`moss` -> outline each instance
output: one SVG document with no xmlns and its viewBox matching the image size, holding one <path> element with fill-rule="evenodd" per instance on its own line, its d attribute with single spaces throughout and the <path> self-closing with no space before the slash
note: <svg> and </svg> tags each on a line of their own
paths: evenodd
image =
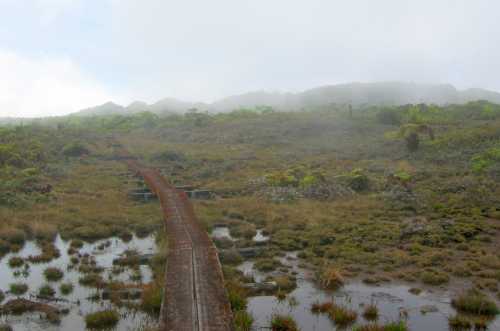
<svg viewBox="0 0 500 331">
<path fill-rule="evenodd" d="M 113 328 L 119 321 L 120 317 L 119 313 L 115 310 L 105 310 L 89 314 L 85 316 L 86 327 L 90 329 L 106 329 Z"/>
</svg>

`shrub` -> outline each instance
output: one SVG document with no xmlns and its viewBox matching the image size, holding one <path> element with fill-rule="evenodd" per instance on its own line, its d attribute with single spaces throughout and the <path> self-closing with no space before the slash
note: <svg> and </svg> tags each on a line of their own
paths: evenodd
<svg viewBox="0 0 500 331">
<path fill-rule="evenodd" d="M 2 303 L 5 298 L 5 295 L 3 291 L 1 289 L 0 292 L 0 304 Z"/>
<path fill-rule="evenodd" d="M 55 295 L 55 291 L 50 285 L 46 284 L 39 288 L 39 293 L 38 291 L 39 296 L 44 297 L 52 297 Z"/>
<path fill-rule="evenodd" d="M 83 144 L 76 142 L 65 145 L 62 151 L 63 155 L 71 157 L 78 157 L 87 154 L 89 154 L 89 151 Z"/>
<path fill-rule="evenodd" d="M 221 251 L 219 255 L 221 262 L 221 263 L 225 264 L 232 265 L 240 264 L 243 260 L 241 256 L 237 250 L 235 249 L 230 249 L 222 251 Z"/>
<path fill-rule="evenodd" d="M 297 325 L 295 321 L 291 316 L 277 314 L 272 316 L 271 323 L 271 330 L 274 331 L 298 331 L 300 330 Z"/>
<path fill-rule="evenodd" d="M 64 273 L 61 269 L 54 267 L 50 267 L 44 270 L 44 275 L 48 282 L 56 282 L 60 280 L 64 277 Z"/>
<path fill-rule="evenodd" d="M 60 285 L 60 290 L 61 294 L 65 295 L 69 295 L 73 290 L 74 288 L 73 284 L 69 283 L 64 283 Z"/>
<path fill-rule="evenodd" d="M 452 300 L 452 306 L 456 309 L 461 312 L 473 314 L 484 315 L 496 315 L 500 313 L 500 312 L 495 302 L 491 300 L 484 294 L 476 290 L 472 289 L 458 296 Z"/>
<path fill-rule="evenodd" d="M 115 310 L 105 310 L 89 314 L 85 316 L 86 327 L 90 329 L 104 329 L 113 328 L 118 322 L 120 318 L 119 313 Z"/>
<path fill-rule="evenodd" d="M 27 284 L 23 283 L 12 283 L 14 284 L 10 284 L 10 292 L 15 295 L 19 295 L 18 296 L 25 294 L 27 292 L 29 288 Z"/>
</svg>

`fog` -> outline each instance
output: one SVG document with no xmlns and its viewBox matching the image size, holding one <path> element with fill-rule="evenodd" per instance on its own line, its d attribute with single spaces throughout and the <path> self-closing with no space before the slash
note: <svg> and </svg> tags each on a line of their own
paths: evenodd
<svg viewBox="0 0 500 331">
<path fill-rule="evenodd" d="M 295 92 L 322 85 L 352 82 L 403 81 L 430 83 L 451 83 L 459 88 L 478 87 L 500 90 L 500 44 L 498 40 L 500 3 L 496 1 L 437 0 L 431 1 L 371 0 L 339 1 L 329 0 L 289 1 L 275 0 L 233 1 L 227 0 L 204 1 L 126 0 L 35 0 L 28 1 L 0 0 L 0 116 L 35 116 L 64 114 L 111 100 L 123 104 L 136 100 L 152 102 L 164 97 L 174 97 L 189 101 L 211 102 L 225 96 L 256 90 L 285 91 Z"/>
</svg>

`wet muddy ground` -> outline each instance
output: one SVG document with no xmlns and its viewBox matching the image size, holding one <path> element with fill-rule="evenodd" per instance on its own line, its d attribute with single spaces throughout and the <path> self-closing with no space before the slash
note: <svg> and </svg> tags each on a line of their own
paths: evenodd
<svg viewBox="0 0 500 331">
<path fill-rule="evenodd" d="M 300 267 L 296 252 L 290 252 L 280 259 L 281 263 L 290 267 L 288 272 L 296 274 L 297 282 L 297 288 L 287 295 L 286 299 L 280 300 L 275 296 L 267 295 L 249 297 L 247 310 L 254 318 L 253 330 L 268 330 L 272 316 L 276 314 L 283 314 L 290 315 L 294 318 L 301 330 L 314 331 L 326 331 L 336 330 L 334 325 L 326 314 L 315 314 L 310 311 L 313 303 L 331 301 L 358 311 L 357 324 L 369 323 L 361 316 L 365 305 L 374 304 L 379 308 L 379 323 L 385 323 L 406 320 L 410 330 L 417 331 L 421 330 L 444 331 L 449 330 L 448 317 L 455 315 L 456 311 L 450 305 L 453 294 L 440 288 L 424 290 L 417 295 L 410 292 L 412 285 L 391 283 L 372 285 L 368 285 L 358 280 L 348 281 L 346 285 L 337 291 L 331 292 L 318 288 L 314 281 L 314 275 L 309 271 Z M 236 268 L 258 283 L 264 282 L 269 273 L 261 272 L 255 269 L 253 260 L 246 260 Z M 227 227 L 216 227 L 211 236 L 232 238 Z M 489 330 L 500 330 L 500 318 L 497 318 L 489 324 Z"/>
</svg>

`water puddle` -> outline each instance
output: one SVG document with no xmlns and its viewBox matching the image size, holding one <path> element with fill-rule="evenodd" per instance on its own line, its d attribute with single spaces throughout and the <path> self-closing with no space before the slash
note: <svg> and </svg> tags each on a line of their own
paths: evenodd
<svg viewBox="0 0 500 331">
<path fill-rule="evenodd" d="M 258 229 L 256 235 L 254 236 L 253 241 L 258 242 L 265 242 L 269 240 L 270 238 L 270 237 L 263 234 L 264 230 L 262 229 Z"/>
<path fill-rule="evenodd" d="M 37 301 L 41 301 L 34 298 L 41 286 L 47 283 L 42 272 L 48 267 L 57 267 L 64 271 L 64 278 L 60 281 L 49 284 L 57 291 L 55 297 L 67 300 L 61 303 L 47 302 L 48 304 L 69 309 L 69 313 L 61 316 L 60 324 L 52 324 L 40 318 L 38 314 L 26 314 L 19 316 L 9 315 L 0 317 L 0 323 L 10 324 L 16 331 L 41 330 L 85 330 L 84 315 L 104 309 L 116 308 L 108 301 L 94 301 L 90 298 L 97 293 L 97 289 L 85 287 L 78 283 L 83 274 L 79 272 L 78 268 L 68 269 L 71 264 L 71 256 L 67 252 L 70 245 L 70 241 L 64 241 L 58 236 L 54 243 L 61 253 L 60 257 L 48 263 L 34 264 L 30 262 L 29 274 L 15 274 L 16 269 L 11 269 L 8 264 L 9 258 L 15 256 L 26 257 L 39 254 L 40 250 L 34 242 L 27 242 L 20 252 L 7 254 L 0 262 L 0 289 L 6 293 L 4 303 L 17 297 L 6 294 L 11 283 L 25 283 L 29 285 L 29 292 L 21 297 Z M 118 238 L 114 238 L 98 241 L 91 244 L 86 243 L 79 250 L 81 255 L 88 254 L 94 257 L 98 267 L 104 268 L 102 275 L 104 280 L 113 280 L 139 284 L 150 282 L 153 273 L 148 265 L 140 265 L 141 280 L 131 281 L 133 276 L 137 279 L 137 273 L 132 272 L 130 268 L 126 268 L 124 272 L 117 274 L 112 273 L 113 261 L 121 256 L 126 250 L 135 250 L 139 254 L 154 254 L 156 249 L 154 236 L 149 236 L 145 238 L 139 238 L 135 236 L 128 243 Z M 140 326 L 153 321 L 144 313 L 137 311 L 119 308 L 121 319 L 115 330 L 121 331 L 136 329 Z M 70 282 L 75 286 L 73 292 L 66 296 L 60 294 L 59 284 Z"/>
<path fill-rule="evenodd" d="M 228 227 L 224 225 L 216 225 L 218 226 L 214 226 L 211 232 L 211 237 L 217 239 L 227 238 L 233 241 L 234 241 L 238 240 L 231 236 L 229 227 Z M 268 236 L 264 235 L 264 229 L 257 229 L 256 235 L 252 238 L 253 241 L 257 243 L 262 243 L 267 241 L 271 238 Z"/>
<path fill-rule="evenodd" d="M 357 325 L 368 323 L 362 316 L 364 306 L 370 304 L 376 304 L 379 310 L 379 323 L 394 322 L 405 318 L 411 330 L 422 330 L 445 331 L 449 330 L 447 317 L 455 315 L 455 311 L 450 305 L 450 293 L 439 290 L 433 293 L 426 291 L 416 295 L 409 292 L 410 286 L 402 284 L 385 284 L 377 286 L 367 285 L 361 282 L 351 282 L 338 291 L 329 293 L 316 287 L 309 272 L 298 267 L 298 262 L 294 253 L 288 253 L 286 257 L 281 259 L 282 263 L 291 266 L 293 271 L 297 272 L 297 288 L 288 295 L 286 299 L 280 301 L 274 296 L 257 296 L 249 298 L 247 311 L 254 317 L 254 330 L 268 330 L 272 316 L 276 314 L 282 314 L 291 315 L 296 321 L 301 330 L 316 331 L 327 331 L 336 330 L 335 326 L 325 314 L 313 314 L 310 309 L 313 303 L 329 301 L 334 300 L 336 304 L 343 305 L 357 311 L 358 315 Z M 257 282 L 262 281 L 266 275 L 257 271 L 253 270 L 253 262 L 246 261 L 237 268 L 247 275 L 252 275 Z M 489 330 L 500 330 L 500 319 L 498 318 L 489 325 Z"/>
<path fill-rule="evenodd" d="M 234 239 L 231 235 L 228 227 L 226 226 L 217 226 L 213 228 L 211 234 L 212 237 L 217 239 L 226 238 L 231 240 L 235 240 Z"/>
</svg>

